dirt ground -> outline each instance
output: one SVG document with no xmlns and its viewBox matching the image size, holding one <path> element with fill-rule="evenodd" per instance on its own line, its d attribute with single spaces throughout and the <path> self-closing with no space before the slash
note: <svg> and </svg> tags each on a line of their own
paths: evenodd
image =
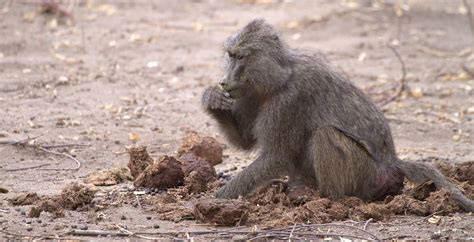
<svg viewBox="0 0 474 242">
<path fill-rule="evenodd" d="M 134 144 L 146 145 L 151 156 L 174 155 L 187 131 L 194 131 L 214 137 L 225 144 L 214 123 L 200 108 L 200 96 L 204 88 L 217 82 L 221 76 L 222 42 L 247 22 L 261 16 L 278 28 L 292 47 L 322 51 L 336 68 L 347 76 L 358 86 L 377 98 L 376 92 L 390 93 L 401 75 L 400 63 L 385 43 L 395 43 L 407 69 L 406 88 L 398 99 L 383 108 L 390 123 L 400 158 L 427 162 L 444 161 L 459 163 L 474 161 L 474 68 L 473 39 L 466 10 L 461 1 L 445 0 L 426 2 L 413 0 L 406 6 L 376 3 L 381 1 L 279 1 L 275 0 L 205 1 L 67 1 L 62 5 L 70 15 L 60 16 L 41 12 L 37 1 L 2 1 L 0 5 L 0 141 L 12 141 L 35 137 L 36 144 L 47 145 L 78 144 L 83 146 L 69 146 L 53 150 L 74 156 L 81 164 L 80 169 L 71 157 L 10 145 L 0 145 L 0 188 L 8 189 L 9 193 L 0 193 L 0 238 L 42 237 L 89 238 L 65 235 L 72 228 L 95 230 L 116 230 L 118 225 L 134 233 L 146 233 L 153 237 L 160 237 L 166 232 L 210 231 L 223 228 L 187 220 L 176 222 L 159 220 L 154 209 L 145 204 L 119 203 L 101 210 L 66 211 L 63 218 L 55 218 L 52 214 L 42 213 L 38 219 L 25 216 L 32 205 L 13 206 L 6 200 L 29 191 L 44 196 L 58 195 L 68 183 L 84 180 L 89 173 L 100 169 L 126 166 L 129 158 L 125 147 Z M 368 221 L 366 230 L 380 238 L 431 238 L 474 239 L 474 215 L 466 213 L 455 213 L 433 219 L 412 215 L 394 216 L 384 221 Z M 224 162 L 215 167 L 218 172 L 230 170 L 233 175 L 256 157 L 227 146 L 224 150 Z M 97 187 L 100 193 L 133 191 L 133 183 L 126 182 L 114 186 Z M 322 227 L 321 231 L 337 234 L 353 234 L 353 227 Z M 366 221 L 339 221 L 339 223 L 363 228 Z M 232 230 L 259 229 L 259 225 L 249 227 L 241 226 Z"/>
</svg>

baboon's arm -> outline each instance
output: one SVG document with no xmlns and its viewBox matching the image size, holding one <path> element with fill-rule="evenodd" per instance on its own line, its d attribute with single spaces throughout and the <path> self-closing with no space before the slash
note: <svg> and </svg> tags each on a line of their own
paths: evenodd
<svg viewBox="0 0 474 242">
<path fill-rule="evenodd" d="M 282 167 L 281 164 L 288 163 L 290 162 L 278 162 L 274 159 L 285 159 L 282 157 L 278 157 L 262 154 L 252 163 L 246 168 L 235 176 L 232 180 L 222 187 L 216 192 L 216 197 L 221 198 L 234 199 L 240 196 L 246 196 L 268 180 L 274 179 L 279 177 L 286 168 Z"/>
<path fill-rule="evenodd" d="M 228 138 L 232 144 L 236 145 L 240 148 L 247 150 L 252 148 L 255 144 L 256 140 L 252 134 L 252 129 L 251 125 L 240 117 L 239 118 L 239 114 L 233 114 L 231 110 L 211 110 L 210 113 L 218 123 L 220 127 Z"/>
</svg>

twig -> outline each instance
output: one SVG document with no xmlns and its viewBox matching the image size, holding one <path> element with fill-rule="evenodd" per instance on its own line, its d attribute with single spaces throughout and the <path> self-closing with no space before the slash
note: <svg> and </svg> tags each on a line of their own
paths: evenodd
<svg viewBox="0 0 474 242">
<path fill-rule="evenodd" d="M 28 148 L 32 148 L 37 149 L 43 151 L 43 152 L 66 157 L 72 160 L 76 163 L 76 167 L 68 169 L 55 169 L 57 168 L 45 169 L 46 170 L 76 170 L 80 169 L 81 165 L 80 161 L 74 157 L 66 153 L 59 152 L 51 150 L 51 148 L 65 147 L 70 146 L 78 146 L 74 144 L 58 145 L 49 145 L 42 146 L 44 145 L 38 145 L 30 143 L 30 141 L 37 139 L 39 137 L 45 135 L 43 134 L 42 134 L 40 135 L 22 140 L 16 141 L 0 141 L 0 145 L 10 145 L 23 147 Z"/>
<path fill-rule="evenodd" d="M 122 237 L 126 237 L 130 236 L 130 234 L 125 232 L 107 231 L 99 230 L 71 230 L 66 233 L 67 235 L 82 236 L 111 236 Z"/>
<path fill-rule="evenodd" d="M 474 20 L 472 12 L 471 7 L 467 0 L 463 0 L 463 4 L 467 11 L 467 17 L 469 18 L 469 22 L 471 30 L 472 38 L 472 47 L 471 51 L 474 52 Z"/>
<path fill-rule="evenodd" d="M 33 166 L 18 168 L 8 169 L 6 169 L 4 170 L 8 172 L 19 171 L 33 169 L 42 167 L 52 165 L 48 163 L 49 164 L 42 164 Z"/>
<path fill-rule="evenodd" d="M 400 63 L 402 68 L 402 77 L 399 79 L 397 88 L 396 89 L 394 94 L 386 99 L 378 103 L 380 107 L 382 107 L 389 103 L 393 101 L 398 97 L 400 96 L 404 88 L 406 76 L 406 69 L 405 64 L 398 52 L 393 46 L 389 45 L 386 46 L 391 49 L 396 56 Z"/>
<path fill-rule="evenodd" d="M 293 235 L 293 233 L 296 227 L 296 223 L 295 223 L 290 233 L 289 237 L 290 239 Z"/>
<path fill-rule="evenodd" d="M 344 237 L 357 239 L 368 240 L 371 238 L 348 234 L 328 233 L 319 233 L 299 232 L 295 232 L 295 235 L 299 236 L 312 237 Z M 273 233 L 263 234 L 249 239 L 249 241 L 258 239 L 262 238 L 275 237 L 281 238 L 281 236 L 283 236 L 287 234 L 287 232 L 271 232 Z"/>
<path fill-rule="evenodd" d="M 374 218 L 369 218 L 371 219 L 368 219 L 365 223 L 363 227 L 363 230 L 366 230 L 368 225 L 373 219 Z"/>
<path fill-rule="evenodd" d="M 79 160 L 72 156 L 66 153 L 64 153 L 58 152 L 43 148 L 44 147 L 38 146 L 37 149 L 39 149 L 47 153 L 49 153 L 57 155 L 66 157 L 74 161 L 75 161 L 77 166 L 75 168 L 65 169 L 59 169 L 53 168 L 47 170 L 76 170 L 80 169 L 81 165 L 81 163 Z"/>
<path fill-rule="evenodd" d="M 31 137 L 30 137 L 26 139 L 15 141 L 0 141 L 0 146 L 13 145 L 18 145 L 27 144 L 29 141 L 34 140 L 40 137 L 45 135 L 47 133 L 44 133 L 39 135 Z"/>
<path fill-rule="evenodd" d="M 326 224 L 303 224 L 296 226 L 296 229 L 305 228 L 324 227 L 341 227 L 356 230 L 369 235 L 373 237 L 373 239 L 378 240 L 380 239 L 374 234 L 368 231 L 352 225 L 341 224 L 335 223 L 328 223 Z M 287 230 L 293 228 L 291 227 L 286 227 L 284 228 L 283 228 L 267 230 L 265 231 L 271 231 L 273 232 L 278 231 L 282 231 Z"/>
<path fill-rule="evenodd" d="M 130 231 L 126 229 L 121 226 L 116 224 L 116 227 L 120 229 L 122 231 L 129 234 L 129 236 L 134 236 L 138 238 L 146 239 L 151 240 L 158 240 L 159 238 L 150 237 L 141 235 Z"/>
</svg>

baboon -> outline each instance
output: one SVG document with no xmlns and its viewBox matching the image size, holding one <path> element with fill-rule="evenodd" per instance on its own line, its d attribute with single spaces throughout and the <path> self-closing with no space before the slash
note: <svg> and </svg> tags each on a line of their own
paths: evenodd
<svg viewBox="0 0 474 242">
<path fill-rule="evenodd" d="M 414 182 L 421 183 L 430 180 L 434 182 L 437 187 L 446 189 L 465 211 L 474 211 L 474 202 L 463 195 L 461 191 L 437 170 L 426 164 L 402 161 L 397 157 L 390 128 L 383 114 L 369 98 L 341 75 L 333 70 L 320 54 L 312 54 L 289 48 L 272 26 L 260 18 L 249 23 L 236 34 L 230 37 L 225 43 L 226 61 L 225 75 L 218 85 L 208 88 L 202 96 L 202 104 L 206 110 L 217 122 L 232 144 L 246 150 L 258 148 L 260 152 L 257 159 L 216 192 L 216 197 L 229 199 L 247 195 L 259 186 L 272 179 L 289 176 L 288 184 L 305 184 L 319 190 L 322 195 L 335 200 L 345 196 L 355 196 L 368 201 L 379 200 L 390 194 L 394 194 L 400 191 L 405 177 Z"/>
</svg>

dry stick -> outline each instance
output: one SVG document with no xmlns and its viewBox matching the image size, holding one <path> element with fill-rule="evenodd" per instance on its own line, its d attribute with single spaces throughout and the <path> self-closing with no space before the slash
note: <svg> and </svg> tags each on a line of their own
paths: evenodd
<svg viewBox="0 0 474 242">
<path fill-rule="evenodd" d="M 0 145 L 8 145 L 19 146 L 23 147 L 30 148 L 38 149 L 44 152 L 52 154 L 66 157 L 74 161 L 77 165 L 75 168 L 65 169 L 54 169 L 56 168 L 48 169 L 44 169 L 47 170 L 76 170 L 80 169 L 81 165 L 81 163 L 79 160 L 68 154 L 59 152 L 53 151 L 47 148 L 48 147 L 55 147 L 53 146 L 44 146 L 32 144 L 27 143 L 30 142 L 28 141 L 34 140 L 44 134 L 18 141 L 0 141 Z"/>
<path fill-rule="evenodd" d="M 80 169 L 81 165 L 81 163 L 79 160 L 72 156 L 66 153 L 64 153 L 58 152 L 43 148 L 43 147 L 40 146 L 36 147 L 36 148 L 41 150 L 47 153 L 49 153 L 57 155 L 66 157 L 76 162 L 77 166 L 75 168 L 65 169 L 54 169 L 56 168 L 46 169 L 49 170 L 76 170 Z"/>
<path fill-rule="evenodd" d="M 304 228 L 324 227 L 333 227 L 331 226 L 338 227 L 348 228 L 351 229 L 356 230 L 369 235 L 373 237 L 375 240 L 379 240 L 379 238 L 374 234 L 368 231 L 355 226 L 342 224 L 330 223 L 326 223 L 328 224 L 303 224 L 296 226 L 297 229 Z M 266 230 L 269 231 L 281 231 L 291 229 L 291 227 L 285 227 L 285 228 Z"/>
<path fill-rule="evenodd" d="M 16 171 L 20 171 L 32 169 L 38 168 L 51 165 L 52 164 L 42 164 L 40 165 L 32 166 L 19 168 L 7 169 L 5 169 L 5 171 L 10 172 Z"/>
<path fill-rule="evenodd" d="M 150 240 L 158 240 L 159 238 L 144 236 L 130 231 L 117 224 L 115 224 L 116 227 L 122 231 L 129 234 L 129 236 L 133 236 L 138 238 Z"/>
<path fill-rule="evenodd" d="M 393 46 L 389 45 L 386 46 L 391 49 L 393 51 L 400 63 L 402 68 L 402 77 L 399 79 L 397 88 L 394 94 L 388 98 L 384 100 L 382 100 L 379 104 L 380 107 L 382 107 L 389 103 L 393 101 L 398 97 L 399 97 L 402 92 L 404 88 L 406 76 L 406 69 L 405 64 L 397 51 Z"/>
<path fill-rule="evenodd" d="M 467 11 L 467 17 L 469 18 L 469 22 L 471 30 L 472 38 L 473 36 L 472 43 L 472 47 L 471 52 L 474 52 L 474 20 L 472 12 L 471 7 L 467 0 L 463 0 L 463 4 Z"/>
<path fill-rule="evenodd" d="M 40 137 L 45 135 L 47 133 L 44 133 L 42 134 L 25 139 L 16 141 L 0 141 L 0 146 L 13 145 L 20 145 L 27 144 L 29 141 L 34 140 Z"/>
<path fill-rule="evenodd" d="M 295 235 L 299 236 L 314 237 L 343 237 L 352 238 L 356 239 L 369 240 L 370 238 L 354 235 L 347 234 L 329 233 L 320 233 L 300 232 L 295 232 Z M 274 232 L 266 234 L 265 234 L 254 237 L 250 239 L 249 240 L 249 241 L 261 238 L 275 237 L 279 236 L 283 236 L 287 234 L 287 232 Z"/>
<path fill-rule="evenodd" d="M 367 220 L 364 225 L 363 230 L 366 230 L 368 225 L 373 219 L 374 218 L 371 218 Z"/>
<path fill-rule="evenodd" d="M 66 233 L 66 235 L 83 236 L 111 236 L 122 237 L 126 237 L 130 236 L 130 234 L 125 232 L 107 231 L 97 230 L 71 230 Z"/>
<path fill-rule="evenodd" d="M 290 239 L 293 235 L 293 233 L 295 229 L 297 224 L 295 223 L 290 233 L 289 237 Z"/>
</svg>

